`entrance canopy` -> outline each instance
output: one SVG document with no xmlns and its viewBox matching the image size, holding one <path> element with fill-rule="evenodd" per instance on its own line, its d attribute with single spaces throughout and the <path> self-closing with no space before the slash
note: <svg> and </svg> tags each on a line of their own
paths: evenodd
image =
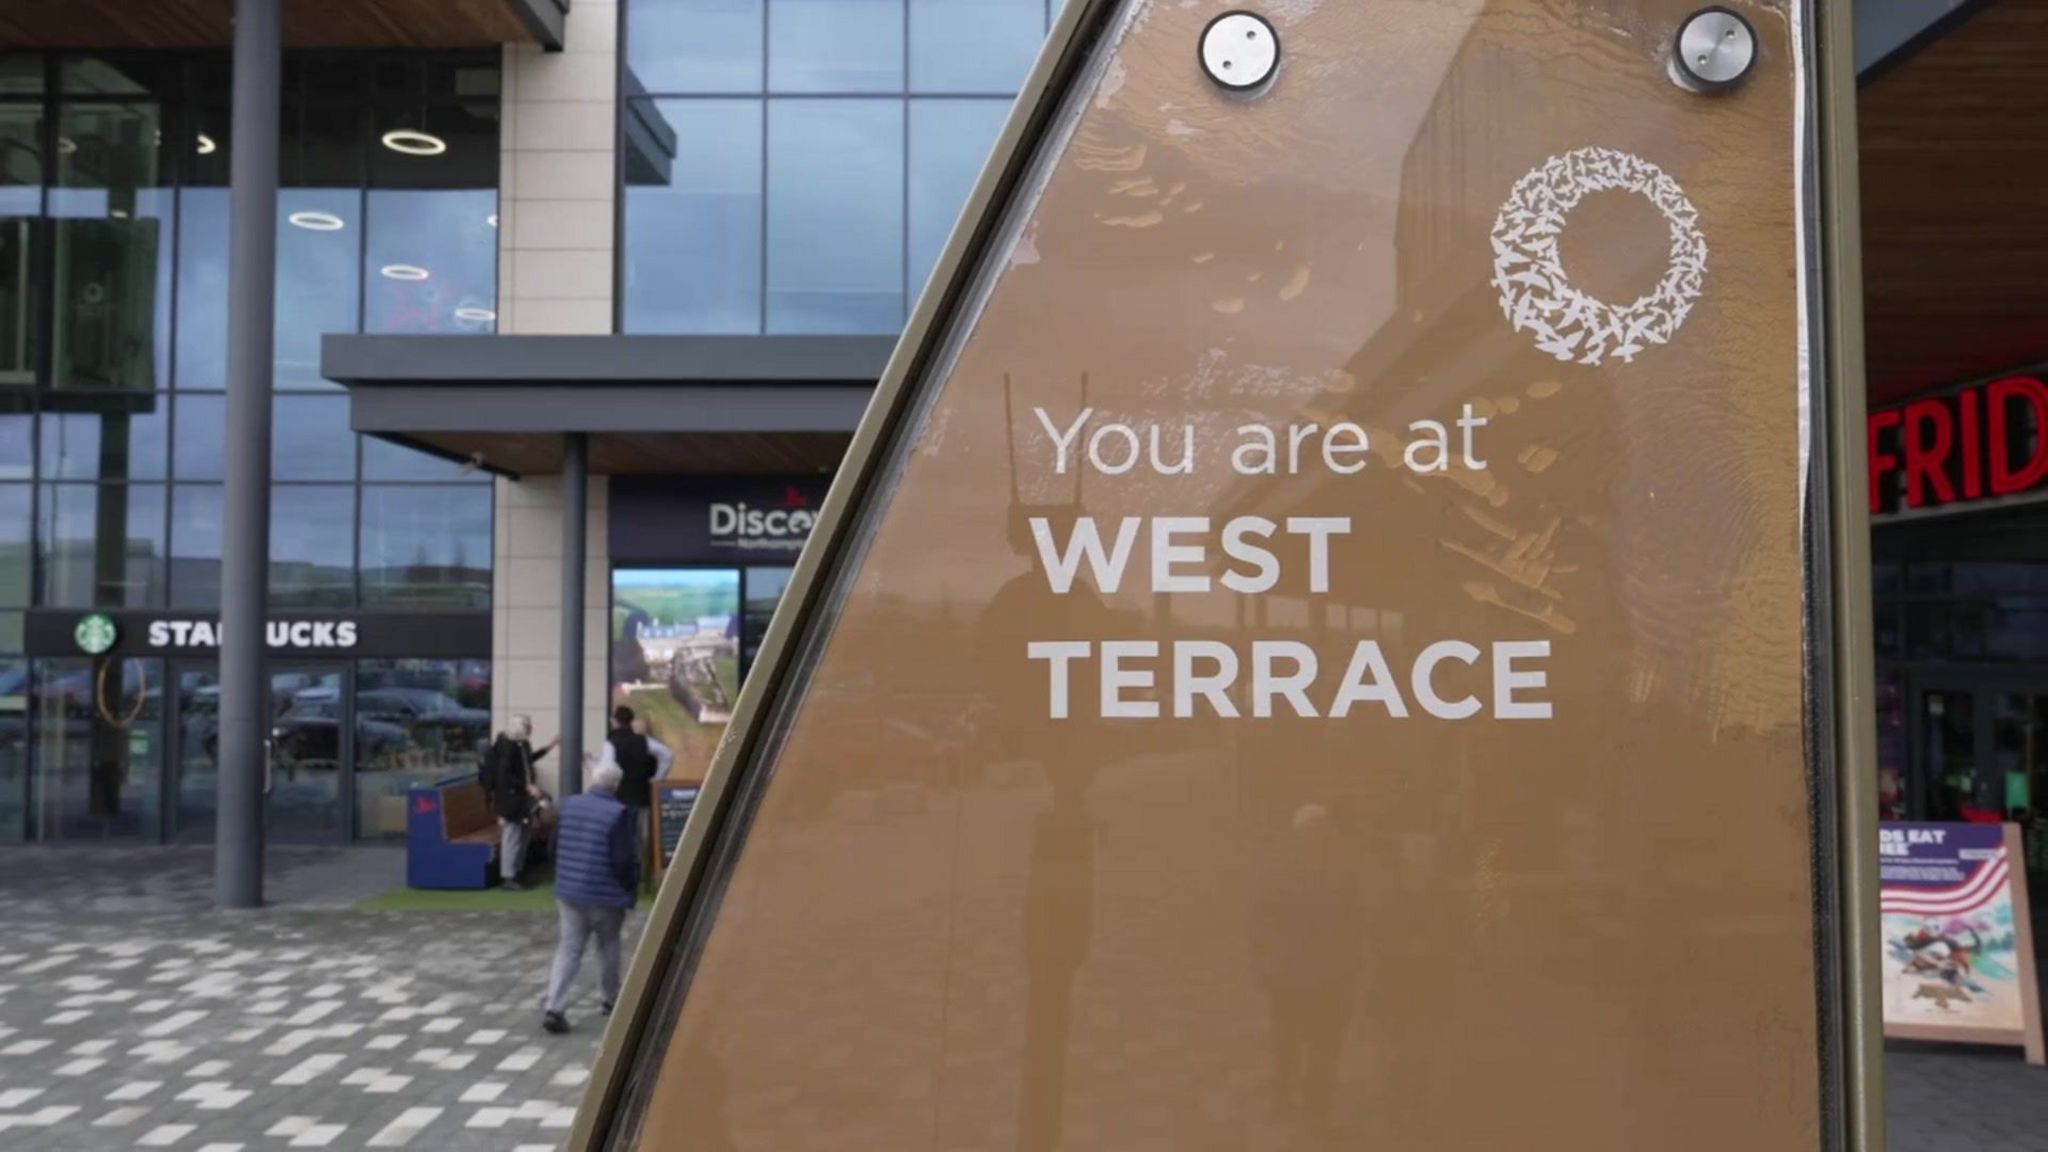
<svg viewBox="0 0 2048 1152">
<path fill-rule="evenodd" d="M 441 454 L 511 477 L 562 471 L 565 433 L 588 434 L 591 472 L 606 474 L 661 473 L 790 474 L 831 471 L 844 453 L 895 342 L 885 337 L 500 336 L 485 337 L 328 335 L 323 347 L 323 374 L 349 387 L 352 430 Z"/>
<path fill-rule="evenodd" d="M 551 50 L 561 49 L 569 0 L 331 0 L 320 3 L 289 3 L 284 6 L 283 41 L 290 48 L 341 48 L 442 49 L 487 47 L 503 43 L 532 42 Z M 22 0 L 0 6 L 0 43 L 15 48 L 109 48 L 154 50 L 226 47 L 230 41 L 234 0 Z"/>
</svg>

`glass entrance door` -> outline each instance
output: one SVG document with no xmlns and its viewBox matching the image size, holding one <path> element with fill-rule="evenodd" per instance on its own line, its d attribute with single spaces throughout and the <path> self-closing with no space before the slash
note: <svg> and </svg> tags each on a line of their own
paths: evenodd
<svg viewBox="0 0 2048 1152">
<path fill-rule="evenodd" d="M 347 696 L 350 686 L 343 668 L 332 665 L 274 665 L 270 674 L 271 733 L 269 769 L 267 775 L 267 835 L 270 843 L 337 843 L 348 837 L 347 774 L 356 734 L 346 720 L 354 714 Z"/>
<path fill-rule="evenodd" d="M 203 664 L 177 664 L 174 671 L 177 717 L 171 736 L 174 742 L 173 839 L 187 843 L 211 843 L 215 836 L 218 779 L 219 687 L 217 666 L 210 662 Z"/>
<path fill-rule="evenodd" d="M 2040 872 L 2048 865 L 2048 828 L 2033 800 L 2048 786 L 2048 686 L 2004 674 L 1961 672 L 1928 676 L 1914 686 L 1913 818 L 1939 822 L 2016 823 L 2024 830 L 2029 870 Z"/>
<path fill-rule="evenodd" d="M 1977 712 L 1982 692 L 1949 686 L 1927 687 L 1920 692 L 1919 725 L 1921 804 L 1927 820 L 1939 822 L 1969 822 L 1987 810 L 1984 805 L 1989 798 L 1980 746 L 1984 726 Z"/>
</svg>

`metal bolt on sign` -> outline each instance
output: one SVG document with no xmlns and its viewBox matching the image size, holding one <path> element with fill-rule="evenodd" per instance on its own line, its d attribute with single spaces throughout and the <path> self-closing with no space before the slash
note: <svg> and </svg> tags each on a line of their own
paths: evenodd
<svg viewBox="0 0 2048 1152">
<path fill-rule="evenodd" d="M 1757 60 L 1757 39 L 1753 26 L 1739 13 L 1724 7 L 1714 6 L 1696 12 L 1682 23 L 1677 34 L 1674 51 L 1675 63 L 1686 81 L 1700 89 L 1710 91 L 1730 88 L 1744 81 L 1752 71 Z"/>
<path fill-rule="evenodd" d="M 1249 11 L 1233 10 L 1216 17 L 1205 28 L 1200 41 L 1200 59 L 1207 76 L 1220 87 L 1233 92 L 1249 92 L 1267 83 L 1276 71 L 1280 60 L 1281 46 L 1276 30 L 1265 18 Z"/>
</svg>

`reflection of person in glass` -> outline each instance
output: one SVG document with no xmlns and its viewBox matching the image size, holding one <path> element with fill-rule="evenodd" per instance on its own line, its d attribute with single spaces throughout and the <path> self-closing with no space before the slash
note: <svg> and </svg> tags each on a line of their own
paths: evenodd
<svg viewBox="0 0 2048 1152">
<path fill-rule="evenodd" d="M 1344 857 L 1343 837 L 1330 808 L 1312 801 L 1298 806 L 1272 852 L 1261 908 L 1263 957 L 1274 1052 L 1274 1103 L 1277 1112 L 1313 1126 L 1327 1121 L 1339 1062 L 1353 1013 L 1363 939 L 1359 881 L 1355 865 Z"/>
</svg>

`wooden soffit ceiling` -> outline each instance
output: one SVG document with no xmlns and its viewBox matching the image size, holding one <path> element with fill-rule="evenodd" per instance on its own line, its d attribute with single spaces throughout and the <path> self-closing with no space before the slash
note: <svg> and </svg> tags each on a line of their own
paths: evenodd
<svg viewBox="0 0 2048 1152">
<path fill-rule="evenodd" d="M 537 40 L 525 14 L 553 6 L 559 23 L 560 0 L 284 0 L 284 37 L 287 47 L 351 49 L 460 49 Z M 0 45 L 13 49 L 145 50 L 223 48 L 231 44 L 231 18 L 235 0 L 0 0 Z"/>
<path fill-rule="evenodd" d="M 2048 59 L 2048 4 L 2030 0 L 1994 0 L 1869 83 L 1860 93 L 1861 192 L 1869 401 L 1878 406 L 1932 388 L 2048 358 L 2048 126 L 2048 86 L 2042 66 Z"/>
</svg>

